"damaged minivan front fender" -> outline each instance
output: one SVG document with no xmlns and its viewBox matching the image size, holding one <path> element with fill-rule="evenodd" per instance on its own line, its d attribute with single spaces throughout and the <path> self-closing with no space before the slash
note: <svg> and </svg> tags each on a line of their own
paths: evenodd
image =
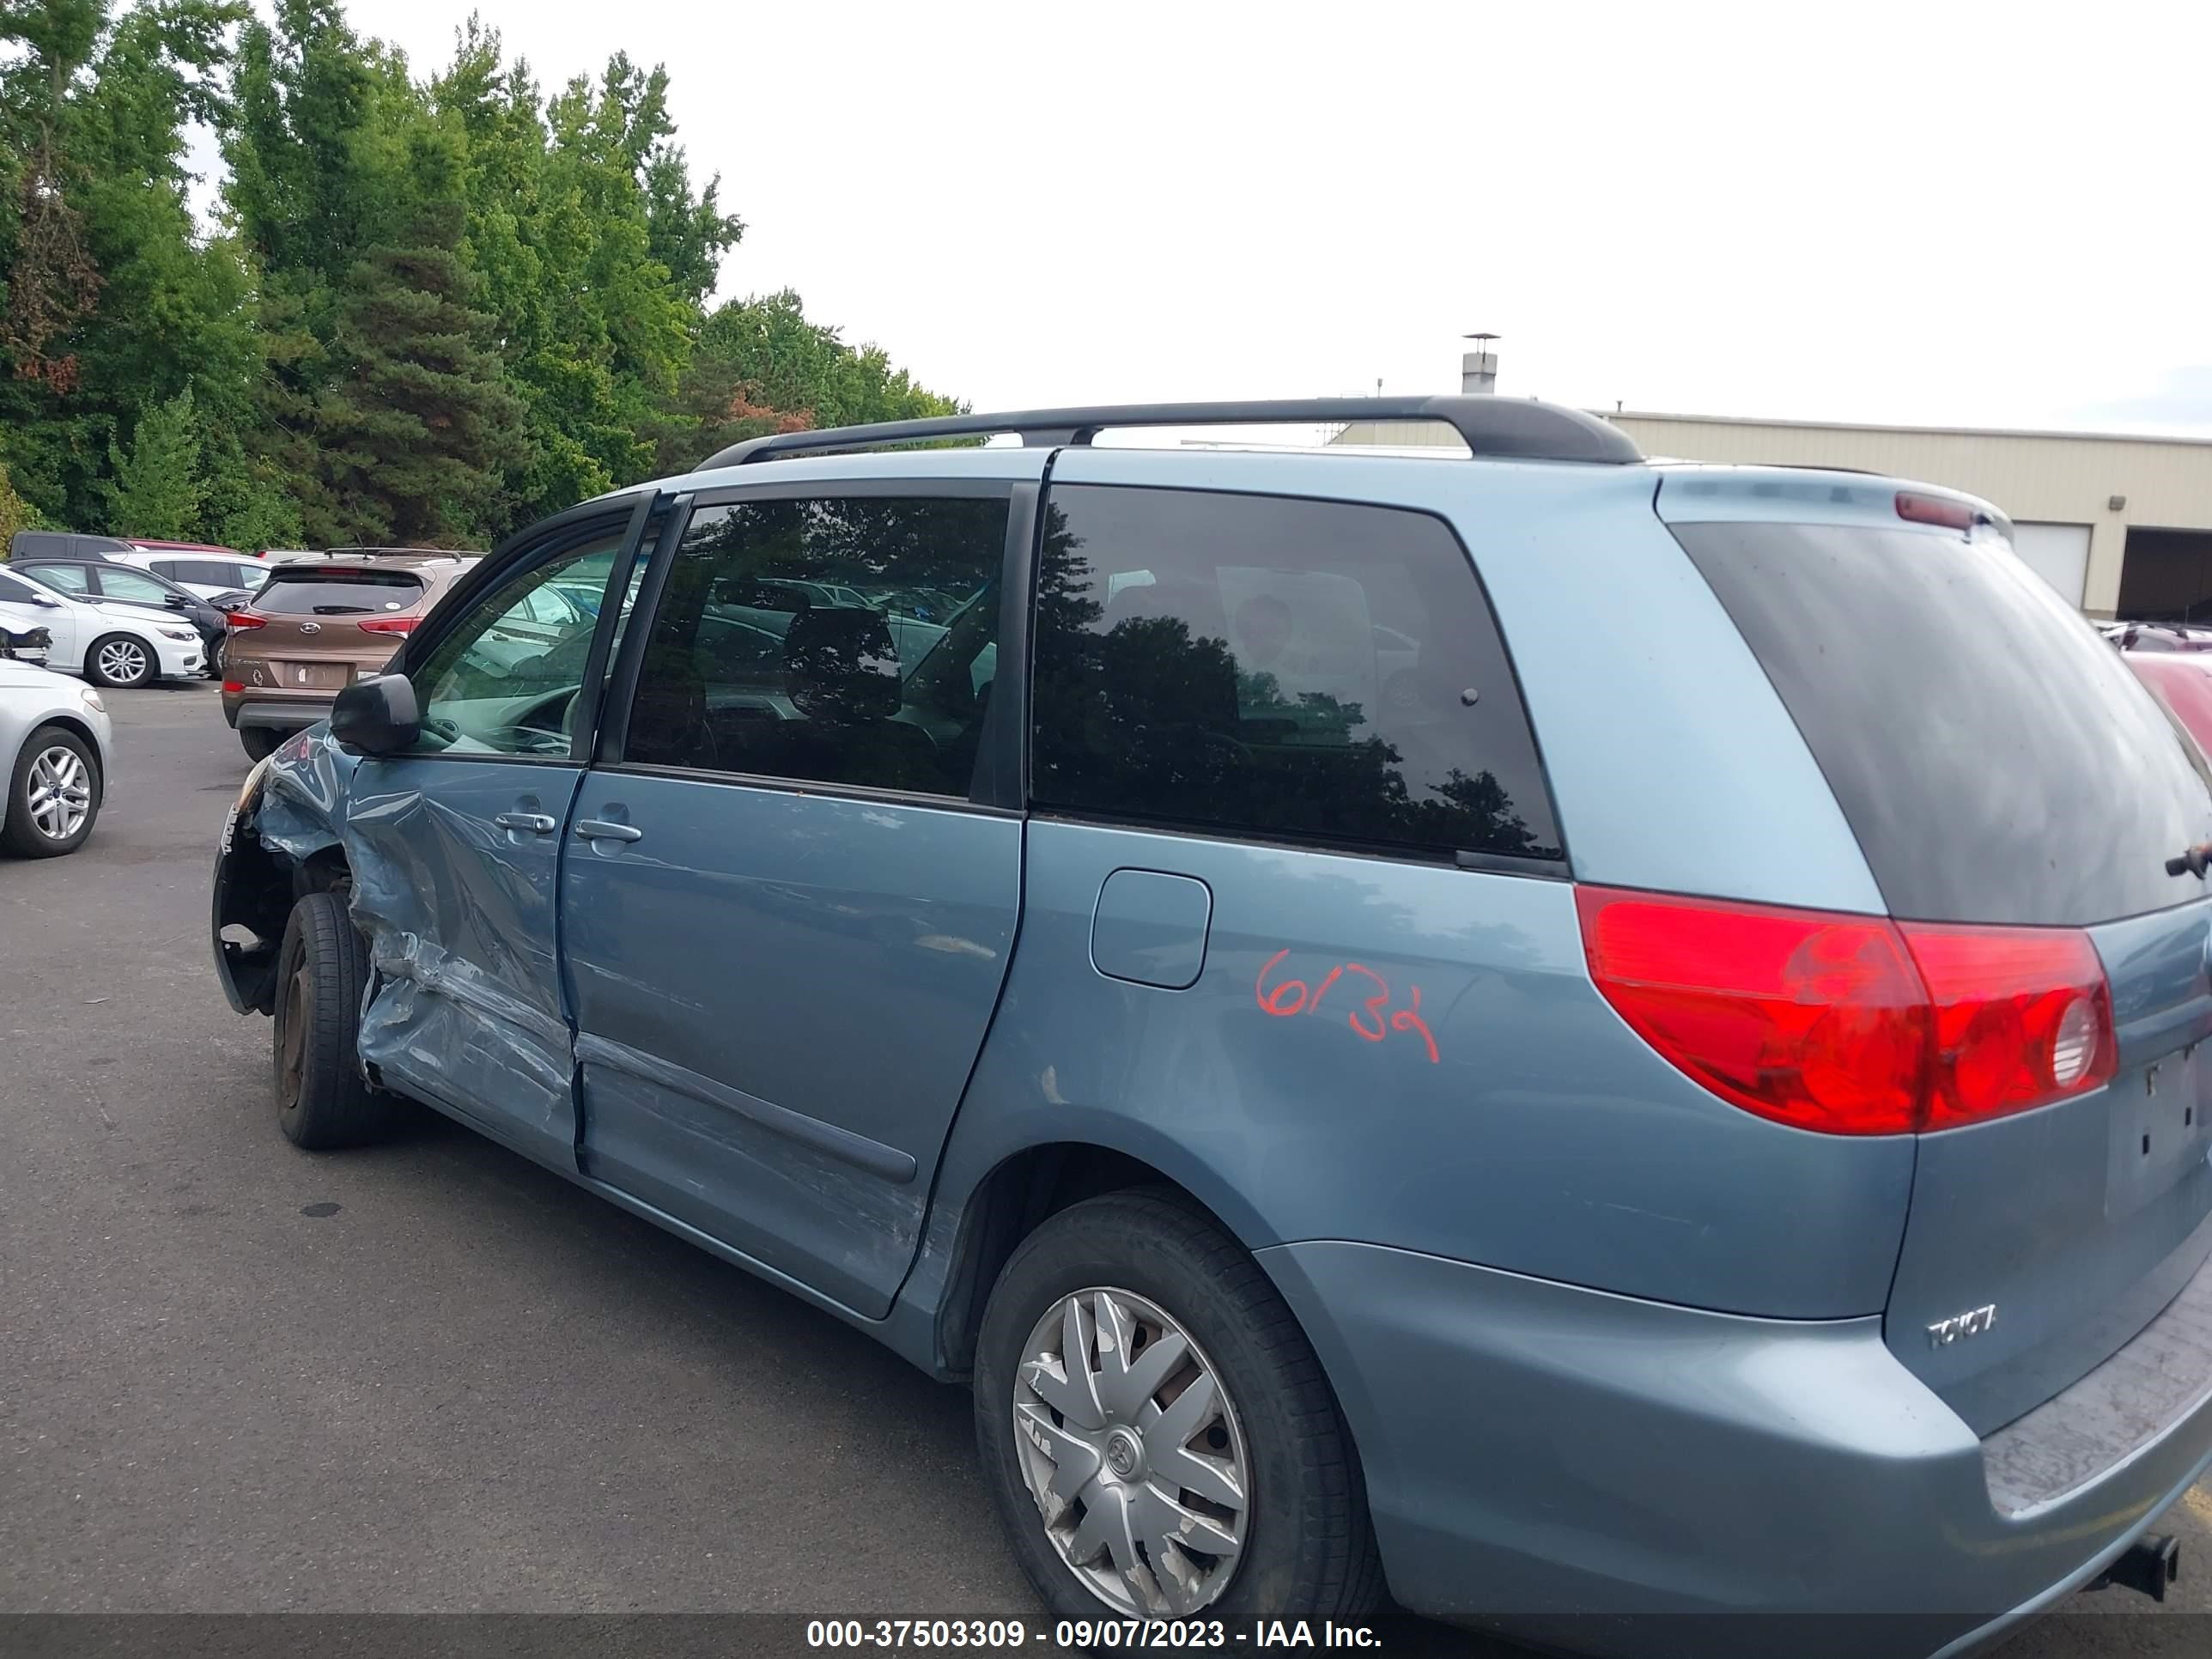
<svg viewBox="0 0 2212 1659">
<path fill-rule="evenodd" d="M 343 884 L 346 870 L 337 826 L 341 804 L 355 762 L 318 726 L 299 734 L 252 769 L 227 815 L 219 840 L 212 884 L 211 939 L 219 982 L 230 1006 L 239 1013 L 273 1012 L 276 958 L 290 908 L 303 893 Z"/>
</svg>

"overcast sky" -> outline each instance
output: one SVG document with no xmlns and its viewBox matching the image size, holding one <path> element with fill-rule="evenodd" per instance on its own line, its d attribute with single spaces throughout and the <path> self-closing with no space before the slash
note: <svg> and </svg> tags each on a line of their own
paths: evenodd
<svg viewBox="0 0 2212 1659">
<path fill-rule="evenodd" d="M 722 173 L 724 201 L 749 227 L 723 268 L 726 295 L 795 287 L 811 313 L 980 408 L 1103 400 L 1456 390 L 1461 333 L 1502 334 L 1500 390 L 1601 407 L 1810 418 L 2039 426 L 2212 427 L 2211 5 L 2119 2 L 2082 7 L 1957 3 L 1532 5 L 1358 0 L 1303 4 L 757 0 L 483 0 L 483 14 L 550 85 L 623 51 L 672 70 L 672 104 L 696 174 Z M 451 54 L 454 0 L 350 0 L 355 27 L 400 46 L 423 75 Z"/>
</svg>

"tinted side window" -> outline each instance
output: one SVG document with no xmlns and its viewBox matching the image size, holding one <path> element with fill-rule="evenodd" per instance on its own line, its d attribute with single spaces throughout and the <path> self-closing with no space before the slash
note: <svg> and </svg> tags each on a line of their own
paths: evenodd
<svg viewBox="0 0 2212 1659">
<path fill-rule="evenodd" d="M 1001 569 L 1009 509 L 1006 500 L 866 495 L 746 501 L 701 509 L 686 529 L 654 619 L 630 720 L 625 758 L 649 764 L 962 797 L 969 793 L 994 679 Z M 949 595 L 933 621 L 918 614 L 917 587 Z"/>
<path fill-rule="evenodd" d="M 6 575 L 0 575 L 0 600 L 19 604 L 34 604 L 40 596 L 27 585 Z"/>
<path fill-rule="evenodd" d="M 1037 580 L 1032 794 L 1043 805 L 1209 829 L 1449 854 L 1458 850 L 1556 859 L 1561 848 L 1536 751 L 1507 658 L 1467 553 L 1442 520 L 1411 511 L 1268 497 L 1080 485 L 1052 490 Z"/>
</svg>

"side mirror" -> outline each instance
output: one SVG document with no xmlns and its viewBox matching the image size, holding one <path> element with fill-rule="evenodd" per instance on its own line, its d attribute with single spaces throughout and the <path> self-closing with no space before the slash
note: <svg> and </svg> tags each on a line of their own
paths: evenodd
<svg viewBox="0 0 2212 1659">
<path fill-rule="evenodd" d="M 41 595 L 33 595 L 31 603 L 38 608 L 56 609 L 64 608 L 60 600 Z"/>
<path fill-rule="evenodd" d="M 416 744 L 421 734 L 420 712 L 413 684 L 404 676 L 387 673 L 349 685 L 336 696 L 329 722 L 332 736 L 343 747 L 372 756 L 401 754 Z"/>
</svg>

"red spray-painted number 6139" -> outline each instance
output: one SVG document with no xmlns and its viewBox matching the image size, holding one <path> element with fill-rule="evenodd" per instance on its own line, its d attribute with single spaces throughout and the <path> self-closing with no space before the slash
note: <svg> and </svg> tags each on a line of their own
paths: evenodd
<svg viewBox="0 0 2212 1659">
<path fill-rule="evenodd" d="M 1416 1033 L 1424 1043 L 1430 1063 L 1439 1063 L 1439 1054 L 1432 1033 L 1420 1014 L 1421 994 L 1419 986 L 1409 987 L 1410 1006 L 1390 1013 L 1386 1011 L 1394 994 L 1387 982 L 1376 972 L 1356 962 L 1334 965 L 1315 988 L 1298 979 L 1284 979 L 1269 988 L 1268 977 L 1290 953 L 1287 946 L 1267 960 L 1255 981 L 1255 1001 L 1263 1012 L 1278 1018 L 1318 1013 L 1324 998 L 1339 979 L 1348 973 L 1370 981 L 1377 994 L 1365 999 L 1363 1006 L 1371 1025 L 1363 1019 L 1360 1009 L 1347 1011 L 1346 1024 L 1364 1040 L 1380 1043 L 1391 1031 Z"/>
</svg>

